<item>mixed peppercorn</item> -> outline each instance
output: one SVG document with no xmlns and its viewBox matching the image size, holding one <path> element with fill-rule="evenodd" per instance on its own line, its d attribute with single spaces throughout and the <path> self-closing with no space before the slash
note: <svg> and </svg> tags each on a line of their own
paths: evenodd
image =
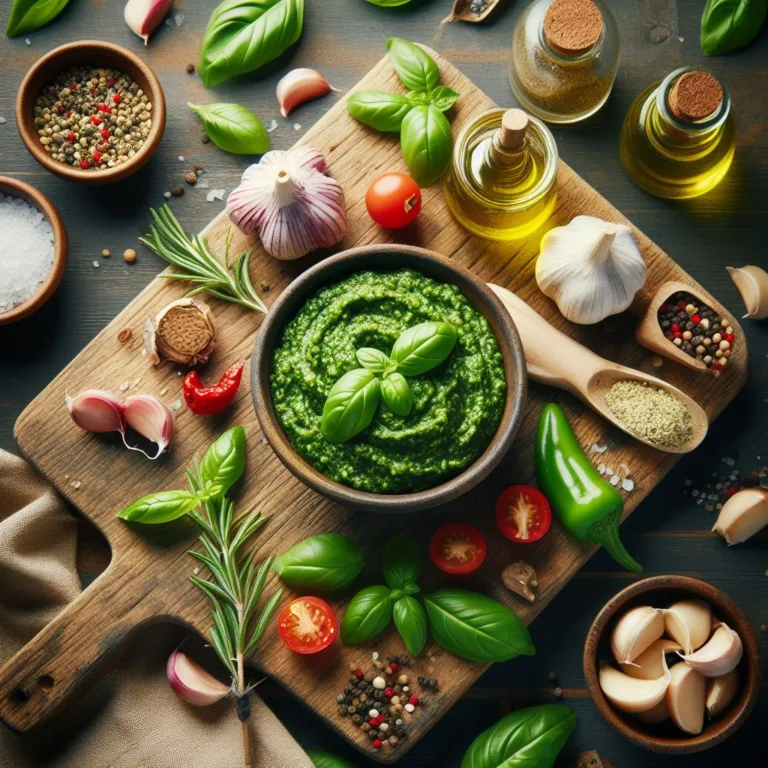
<svg viewBox="0 0 768 768">
<path fill-rule="evenodd" d="M 148 137 L 152 126 L 152 104 L 136 82 L 126 74 L 112 69 L 89 67 L 77 67 L 59 74 L 38 96 L 34 110 L 34 121 L 41 143 L 54 160 L 85 170 L 103 170 L 121 165 L 136 155 Z"/>
<path fill-rule="evenodd" d="M 717 312 L 706 305 L 690 293 L 681 291 L 673 294 L 659 307 L 658 320 L 661 328 L 667 338 L 685 353 L 699 361 L 715 372 L 725 368 L 732 353 L 732 345 L 734 341 L 734 330 L 725 319 L 718 316 Z"/>
<path fill-rule="evenodd" d="M 390 748 L 395 749 L 407 735 L 407 726 L 416 708 L 424 706 L 423 695 L 425 691 L 437 692 L 439 686 L 435 678 L 418 677 L 417 681 L 421 689 L 421 697 L 413 692 L 410 676 L 402 671 L 411 664 L 408 657 L 392 656 L 386 664 L 379 660 L 379 653 L 373 652 L 372 657 L 374 672 L 367 672 L 361 667 L 350 666 L 351 675 L 348 685 L 337 697 L 340 715 L 351 719 L 366 735 L 374 749 Z"/>
</svg>

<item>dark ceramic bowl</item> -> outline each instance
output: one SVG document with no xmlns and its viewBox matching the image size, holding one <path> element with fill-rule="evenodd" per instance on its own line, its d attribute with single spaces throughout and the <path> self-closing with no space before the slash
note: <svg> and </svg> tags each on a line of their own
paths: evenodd
<svg viewBox="0 0 768 768">
<path fill-rule="evenodd" d="M 56 48 L 37 61 L 28 72 L 20 86 L 16 104 L 16 121 L 23 143 L 36 160 L 49 171 L 65 179 L 88 185 L 101 185 L 117 182 L 130 176 L 146 164 L 158 146 L 164 131 L 166 120 L 165 100 L 163 90 L 157 77 L 149 66 L 136 54 L 120 46 L 100 41 L 79 41 Z M 135 156 L 119 166 L 101 171 L 81 169 L 55 160 L 46 152 L 40 141 L 34 122 L 34 105 L 41 91 L 58 73 L 80 65 L 114 68 L 130 76 L 142 89 L 152 104 L 152 125 L 148 138 Z"/>
<path fill-rule="evenodd" d="M 475 486 L 496 467 L 512 444 L 521 420 L 527 381 L 522 345 L 509 313 L 485 283 L 464 268 L 431 251 L 406 245 L 371 245 L 349 250 L 328 258 L 305 272 L 286 289 L 271 308 L 259 331 L 252 360 L 251 376 L 253 401 L 259 421 L 269 443 L 285 466 L 309 487 L 343 504 L 354 508 L 382 512 L 405 512 L 425 509 L 455 499 Z M 392 270 L 407 267 L 439 281 L 457 285 L 465 297 L 488 321 L 497 338 L 502 355 L 507 383 L 507 397 L 504 411 L 496 433 L 483 454 L 459 475 L 431 489 L 409 494 L 377 494 L 354 489 L 327 478 L 298 454 L 285 434 L 275 413 L 270 392 L 270 376 L 273 350 L 280 341 L 286 324 L 294 318 L 307 299 L 322 287 L 340 281 L 352 273 L 364 270 Z"/>
<path fill-rule="evenodd" d="M 749 620 L 733 600 L 713 586 L 697 579 L 675 575 L 667 575 L 648 578 L 636 582 L 615 595 L 602 609 L 591 626 L 586 639 L 583 657 L 584 675 L 590 695 L 603 718 L 627 740 L 650 751 L 671 754 L 688 754 L 705 750 L 725 740 L 742 725 L 754 707 L 761 689 L 762 665 L 758 638 Z M 603 694 L 598 681 L 599 661 L 611 659 L 610 636 L 616 621 L 630 609 L 640 605 L 666 607 L 679 599 L 702 599 L 710 604 L 714 615 L 738 633 L 743 643 L 743 657 L 738 668 L 740 687 L 735 699 L 721 715 L 711 720 L 705 719 L 705 726 L 700 734 L 693 736 L 680 731 L 669 721 L 656 725 L 648 725 L 629 714 L 615 709 Z"/>
</svg>

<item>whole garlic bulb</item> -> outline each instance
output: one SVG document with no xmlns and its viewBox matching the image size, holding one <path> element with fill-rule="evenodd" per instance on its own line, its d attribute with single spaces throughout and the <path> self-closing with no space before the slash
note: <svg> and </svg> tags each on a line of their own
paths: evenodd
<svg viewBox="0 0 768 768">
<path fill-rule="evenodd" d="M 542 239 L 540 253 L 536 263 L 536 280 L 542 292 L 556 302 L 561 313 L 570 321 L 581 324 L 592 324 L 628 309 L 637 291 L 645 284 L 648 269 L 628 227 L 588 216 L 577 216 L 566 226 L 558 227 L 546 233 Z"/>
</svg>

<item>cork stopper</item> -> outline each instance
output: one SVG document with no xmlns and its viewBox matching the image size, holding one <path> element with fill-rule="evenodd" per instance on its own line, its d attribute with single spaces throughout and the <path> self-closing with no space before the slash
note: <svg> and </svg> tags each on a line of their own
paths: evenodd
<svg viewBox="0 0 768 768">
<path fill-rule="evenodd" d="M 698 71 L 693 71 L 684 74 L 675 82 L 668 95 L 668 106 L 674 117 L 683 122 L 697 122 L 712 116 L 722 103 L 724 94 L 719 81 L 712 75 L 706 72 Z"/>
<path fill-rule="evenodd" d="M 522 147 L 525 141 L 526 133 L 529 123 L 528 115 L 523 110 L 517 109 L 510 109 L 505 111 L 502 117 L 501 128 L 499 136 L 499 141 L 502 147 L 506 150 L 513 151 Z"/>
<path fill-rule="evenodd" d="M 543 31 L 546 42 L 555 50 L 568 56 L 576 56 L 586 53 L 598 42 L 603 29 L 603 20 L 601 12 L 592 0 L 554 0 L 546 10 L 543 22 Z"/>
</svg>

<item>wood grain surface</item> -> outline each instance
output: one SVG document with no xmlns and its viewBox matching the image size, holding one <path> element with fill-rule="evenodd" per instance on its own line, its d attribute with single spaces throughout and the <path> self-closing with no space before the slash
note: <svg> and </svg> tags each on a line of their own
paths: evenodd
<svg viewBox="0 0 768 768">
<path fill-rule="evenodd" d="M 200 131 L 185 102 L 232 101 L 252 107 L 268 128 L 274 117 L 278 127 L 270 134 L 273 148 L 286 149 L 329 109 L 336 94 L 305 105 L 283 121 L 274 98 L 275 82 L 293 66 L 318 67 L 343 93 L 382 56 L 386 37 L 399 35 L 434 46 L 501 105 L 514 105 L 506 72 L 512 30 L 526 2 L 505 3 L 488 25 L 439 24 L 450 11 L 450 0 L 417 0 L 402 8 L 380 8 L 359 0 L 307 0 L 305 30 L 300 45 L 254 76 L 239 78 L 208 91 L 183 68 L 196 60 L 200 37 L 216 0 L 174 0 L 174 10 L 185 15 L 182 26 L 161 27 L 147 48 L 122 24 L 122 4 L 98 0 L 74 0 L 55 23 L 37 33 L 11 41 L 0 36 L 0 117 L 0 171 L 34 184 L 50 197 L 62 214 L 70 236 L 70 262 L 60 290 L 40 312 L 17 325 L 0 329 L 0 446 L 17 453 L 12 426 L 27 403 L 162 269 L 162 262 L 135 243 L 148 222 L 147 207 L 163 203 L 162 192 L 180 183 L 193 162 L 203 162 L 211 186 L 231 190 L 249 161 L 200 143 Z M 768 93 L 763 85 L 768 59 L 768 34 L 765 29 L 751 47 L 731 56 L 706 58 L 698 48 L 702 0 L 612 0 L 622 39 L 622 63 L 612 96 L 601 111 L 583 124 L 554 130 L 562 158 L 739 317 L 743 306 L 724 266 L 765 262 L 765 222 L 768 215 Z M 97 191 L 76 187 L 46 173 L 24 150 L 12 120 L 16 91 L 25 71 L 46 51 L 63 43 L 96 37 L 139 51 L 159 75 L 168 99 L 168 128 L 159 152 L 145 169 L 121 186 Z M 711 531 L 714 502 L 690 492 L 714 487 L 732 471 L 748 474 L 768 466 L 768 325 L 744 321 L 751 354 L 749 381 L 701 446 L 663 480 L 621 530 L 623 539 L 649 573 L 687 573 L 714 583 L 736 600 L 757 627 L 768 623 L 765 532 L 746 545 L 730 549 Z M 601 719 L 584 689 L 580 658 L 588 626 L 605 601 L 636 577 L 619 571 L 608 555 L 598 551 L 532 626 L 537 657 L 493 666 L 400 762 L 407 768 L 457 768 L 471 739 L 511 709 L 555 700 L 548 673 L 556 673 L 565 703 L 578 712 L 579 726 L 563 752 L 564 766 L 582 751 L 596 749 L 617 768 L 649 768 L 649 754 L 623 741 Z M 619 128 L 630 103 L 643 88 L 685 63 L 711 68 L 729 85 L 738 126 L 738 147 L 733 167 L 717 190 L 693 202 L 671 203 L 653 198 L 636 187 L 623 172 L 618 151 Z M 753 768 L 768 707 L 768 696 L 763 695 L 753 716 L 739 733 L 723 745 L 691 758 L 654 755 L 652 768 Z M 281 686 L 267 682 L 259 690 L 300 743 L 346 754 L 357 766 L 368 765 Z M 110 554 L 99 532 L 83 519 L 79 561 L 87 584 L 109 562 Z M 188 232 L 202 228 L 221 204 L 205 202 L 206 189 L 190 189 L 172 204 Z M 594 331 L 611 337 L 616 351 L 625 343 L 623 318 L 606 321 Z M 127 266 L 119 256 L 128 246 L 139 250 L 138 262 Z M 518 480 L 501 472 L 495 479 L 497 489 Z M 554 392 L 532 383 L 531 392 L 547 397 Z M 107 261 L 98 254 L 106 246 L 114 255 Z M 24 736 L 33 751 L 38 736 Z M 0 22 L 4 23 L 8 4 L 1 4 Z M 570 396 L 556 395 L 561 403 L 572 403 Z M 760 633 L 764 652 L 768 634 Z"/>
<path fill-rule="evenodd" d="M 180 372 L 167 364 L 154 369 L 140 351 L 143 322 L 184 291 L 182 286 L 157 278 L 21 414 L 15 433 L 20 449 L 61 492 L 101 529 L 112 549 L 112 562 L 104 574 L 0 671 L 0 719 L 23 731 L 48 717 L 95 674 L 102 659 L 118 648 L 135 628 L 158 621 L 178 621 L 204 633 L 210 624 L 209 603 L 187 580 L 193 564 L 185 553 L 191 541 L 188 525 L 160 528 L 123 524 L 114 515 L 145 492 L 184 487 L 183 468 L 226 426 L 242 422 L 248 431 L 248 472 L 240 496 L 241 507 L 259 507 L 271 520 L 256 542 L 258 557 L 280 552 L 309 535 L 337 530 L 354 536 L 363 546 L 374 573 L 382 546 L 392 528 L 389 518 L 344 509 L 304 487 L 280 463 L 264 440 L 244 383 L 233 411 L 213 420 L 200 419 L 184 408 L 178 413 L 176 437 L 170 455 L 154 466 L 112 441 L 81 432 L 72 423 L 63 404 L 64 396 L 92 387 L 126 393 L 153 392 L 173 407 L 179 404 Z M 511 288 L 549 321 L 602 354 L 632 367 L 650 367 L 650 355 L 633 342 L 628 324 L 615 336 L 569 325 L 536 287 L 532 269 L 539 237 L 521 243 L 497 245 L 470 236 L 450 217 L 439 184 L 424 192 L 424 212 L 408 239 L 452 258 L 487 281 Z M 509 605 L 529 624 L 596 550 L 568 538 L 557 526 L 537 545 L 514 547 L 493 533 L 493 521 L 485 515 L 478 523 L 490 543 L 488 562 L 471 583 Z M 349 116 L 343 98 L 300 140 L 323 151 L 332 174 L 345 188 L 350 228 L 341 248 L 391 239 L 364 214 L 364 191 L 372 177 L 386 168 L 404 168 L 397 140 L 364 128 Z M 331 654 L 309 660 L 288 651 L 271 628 L 252 662 L 317 712 L 355 745 L 370 752 L 367 735 L 337 713 L 335 697 L 345 686 L 350 667 L 375 648 L 385 654 L 405 652 L 393 629 L 360 650 L 339 644 Z M 462 499 L 407 521 L 423 554 L 436 520 L 457 519 L 478 522 L 477 509 L 488 509 L 508 477 L 522 483 L 533 483 L 533 437 L 541 406 L 551 394 L 545 391 L 531 397 L 514 447 L 491 478 Z M 625 514 L 629 514 L 677 460 L 635 442 L 580 405 L 570 403 L 567 411 L 583 446 L 607 445 L 599 461 L 631 475 L 636 487 L 626 498 Z M 466 691 L 486 668 L 442 653 L 441 688 L 411 720 L 408 737 L 397 750 L 374 752 L 376 760 L 392 762 L 409 749 Z M 665 377 L 692 395 L 713 420 L 746 380 L 747 347 L 739 328 L 727 376 L 718 378 L 670 366 Z M 309 263 L 305 260 L 286 265 L 269 257 L 256 240 L 236 232 L 223 212 L 203 231 L 213 251 L 223 257 L 227 238 L 231 236 L 230 257 L 252 247 L 251 277 L 254 284 L 270 283 L 272 296 Z M 260 317 L 235 306 L 214 302 L 219 345 L 205 375 L 214 379 L 235 360 L 249 356 Z M 549 225 L 565 224 L 578 214 L 589 214 L 625 224 L 627 220 L 562 162 L 557 179 L 558 203 Z M 454 120 L 457 129 L 495 104 L 452 65 L 433 51 L 445 84 L 462 94 Z M 634 231 L 648 268 L 648 281 L 634 303 L 639 313 L 665 279 L 691 280 L 644 234 Z M 503 567 L 523 556 L 537 568 L 540 594 L 533 605 L 507 593 L 498 580 Z M 402 90 L 388 57 L 384 57 L 355 89 Z M 447 583 L 428 570 L 423 586 L 427 589 Z M 115 338 L 123 328 L 132 328 L 131 342 L 121 346 Z M 428 674 L 424 658 L 413 665 L 412 674 Z M 43 676 L 54 679 L 54 686 L 38 684 Z M 333 607 L 343 613 L 344 602 L 336 599 Z"/>
</svg>

